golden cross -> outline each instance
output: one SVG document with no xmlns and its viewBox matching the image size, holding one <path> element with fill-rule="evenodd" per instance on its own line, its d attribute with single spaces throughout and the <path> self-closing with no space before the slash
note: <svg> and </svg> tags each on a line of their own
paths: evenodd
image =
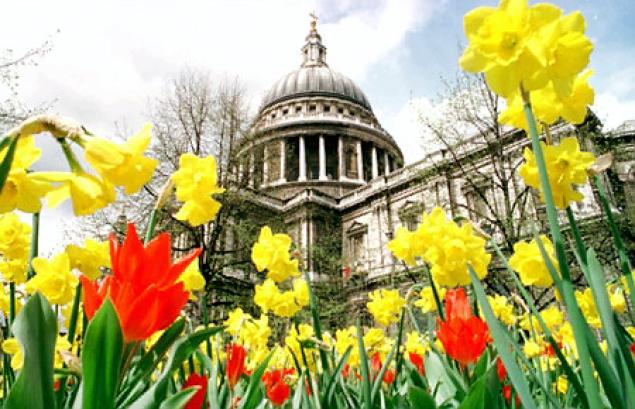
<svg viewBox="0 0 635 409">
<path fill-rule="evenodd" d="M 311 23 L 311 29 L 315 32 L 318 18 L 314 10 L 313 12 L 309 13 L 309 15 L 312 19 Z"/>
</svg>

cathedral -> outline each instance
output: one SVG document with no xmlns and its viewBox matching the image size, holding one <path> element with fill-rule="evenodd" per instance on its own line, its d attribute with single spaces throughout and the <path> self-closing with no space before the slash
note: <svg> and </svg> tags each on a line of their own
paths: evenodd
<svg viewBox="0 0 635 409">
<path fill-rule="evenodd" d="M 341 262 L 339 275 L 371 281 L 404 270 L 386 247 L 398 226 L 415 227 L 424 212 L 441 205 L 449 216 L 467 218 L 485 233 L 496 237 L 502 233 L 491 222 L 497 212 L 507 212 L 519 221 L 519 234 L 531 235 L 531 225 L 544 219 L 544 209 L 534 192 L 530 192 L 516 175 L 518 166 L 522 161 L 522 150 L 531 143 L 522 131 L 510 129 L 503 134 L 499 153 L 494 162 L 483 144 L 474 143 L 457 150 L 440 149 L 409 165 L 405 165 L 401 148 L 382 126 L 364 92 L 350 79 L 327 65 L 327 54 L 314 20 L 301 50 L 302 64 L 273 84 L 265 95 L 248 137 L 243 138 L 237 149 L 240 164 L 235 171 L 247 182 L 250 198 L 281 219 L 300 250 L 304 266 L 317 280 L 324 272 L 315 250 L 327 240 L 338 250 Z M 614 204 L 614 211 L 632 216 L 632 211 L 626 203 L 633 203 L 635 175 L 635 122 L 626 122 L 617 133 L 600 137 L 614 153 L 614 160 L 606 180 L 611 186 L 611 198 L 627 202 Z M 573 209 L 577 217 L 584 220 L 601 220 L 601 207 L 592 185 L 579 186 L 586 199 Z M 511 175 L 506 197 L 527 197 L 521 204 L 509 206 L 495 177 L 488 177 L 488 172 L 506 172 Z M 553 138 L 578 134 L 578 128 L 567 124 L 552 127 Z M 580 142 L 583 149 L 594 149 L 596 142 Z M 620 200 L 612 194 L 616 184 L 621 190 Z"/>
</svg>

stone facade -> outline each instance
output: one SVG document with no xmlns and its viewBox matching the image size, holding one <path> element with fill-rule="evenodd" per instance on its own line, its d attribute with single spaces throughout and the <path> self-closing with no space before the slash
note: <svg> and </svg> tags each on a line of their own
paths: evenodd
<svg viewBox="0 0 635 409">
<path fill-rule="evenodd" d="M 481 176 L 492 166 L 482 145 L 466 143 L 458 153 L 439 150 L 405 167 L 402 152 L 393 139 L 381 126 L 363 92 L 348 78 L 330 69 L 326 63 L 326 50 L 313 22 L 302 51 L 303 65 L 275 83 L 265 97 L 249 136 L 244 138 L 237 151 L 240 165 L 234 172 L 250 180 L 247 196 L 284 219 L 288 232 L 302 251 L 305 267 L 319 277 L 322 272 L 313 255 L 316 243 L 327 236 L 338 241 L 344 274 L 358 275 L 370 280 L 402 269 L 386 248 L 398 225 L 415 228 L 423 211 L 442 206 L 450 216 L 464 216 L 495 237 L 499 233 L 477 216 L 505 206 L 500 193 L 489 178 L 477 181 L 459 165 L 464 162 L 478 169 Z M 632 204 L 635 200 L 635 122 L 628 122 L 617 134 L 598 138 L 610 138 L 612 149 L 620 152 L 610 170 L 621 185 L 627 202 L 615 205 L 635 218 Z M 520 131 L 511 130 L 502 136 L 502 168 L 512 173 L 522 159 L 522 152 L 530 140 Z M 533 223 L 545 219 L 542 207 L 534 194 L 513 212 L 526 226 L 521 228 L 529 234 Z M 581 187 L 586 199 L 572 207 L 578 218 L 588 220 L 598 217 L 602 212 L 590 184 Z M 563 124 L 552 128 L 551 132 L 555 140 L 563 136 L 579 135 L 578 128 Z M 527 190 L 517 176 L 511 186 L 511 194 L 518 195 Z M 586 149 L 594 149 L 594 140 L 581 142 Z M 481 194 L 475 194 L 474 188 L 483 189 Z"/>
</svg>

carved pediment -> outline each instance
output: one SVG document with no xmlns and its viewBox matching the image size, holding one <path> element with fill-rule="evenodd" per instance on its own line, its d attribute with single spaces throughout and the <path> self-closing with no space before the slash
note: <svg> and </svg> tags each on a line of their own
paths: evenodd
<svg viewBox="0 0 635 409">
<path fill-rule="evenodd" d="M 349 227 L 346 231 L 347 235 L 352 236 L 363 234 L 365 234 L 368 230 L 368 226 L 365 224 L 360 223 L 356 221 L 349 226 Z"/>
</svg>

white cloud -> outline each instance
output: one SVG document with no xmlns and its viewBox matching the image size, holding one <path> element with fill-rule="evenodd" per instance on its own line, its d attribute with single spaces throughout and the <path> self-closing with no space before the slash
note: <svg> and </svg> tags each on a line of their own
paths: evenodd
<svg viewBox="0 0 635 409">
<path fill-rule="evenodd" d="M 132 128 L 138 128 L 142 122 L 148 98 L 158 93 L 165 82 L 185 66 L 208 69 L 215 75 L 237 75 L 245 85 L 256 107 L 262 94 L 276 79 L 300 65 L 300 50 L 309 26 L 309 12 L 315 9 L 320 17 L 319 30 L 328 49 L 327 60 L 332 67 L 361 82 L 371 67 L 399 50 L 407 33 L 418 28 L 427 21 L 440 2 L 432 0 L 382 0 L 363 2 L 326 0 L 220 1 L 189 1 L 175 2 L 143 0 L 132 2 L 28 1 L 7 3 L 2 10 L 6 17 L 0 27 L 0 37 L 18 52 L 42 43 L 48 37 L 52 36 L 53 50 L 41 60 L 39 66 L 23 69 L 21 81 L 21 96 L 28 103 L 55 100 L 54 111 L 77 119 L 94 132 L 106 136 L 115 132 L 115 121 L 124 121 Z M 46 252 L 62 242 L 62 222 L 71 212 L 67 204 L 60 210 L 44 210 L 41 245 Z M 45 157 L 56 144 L 46 143 Z M 56 157 L 43 163 L 58 162 L 60 156 Z M 409 135 L 398 129 L 394 134 Z"/>
</svg>

